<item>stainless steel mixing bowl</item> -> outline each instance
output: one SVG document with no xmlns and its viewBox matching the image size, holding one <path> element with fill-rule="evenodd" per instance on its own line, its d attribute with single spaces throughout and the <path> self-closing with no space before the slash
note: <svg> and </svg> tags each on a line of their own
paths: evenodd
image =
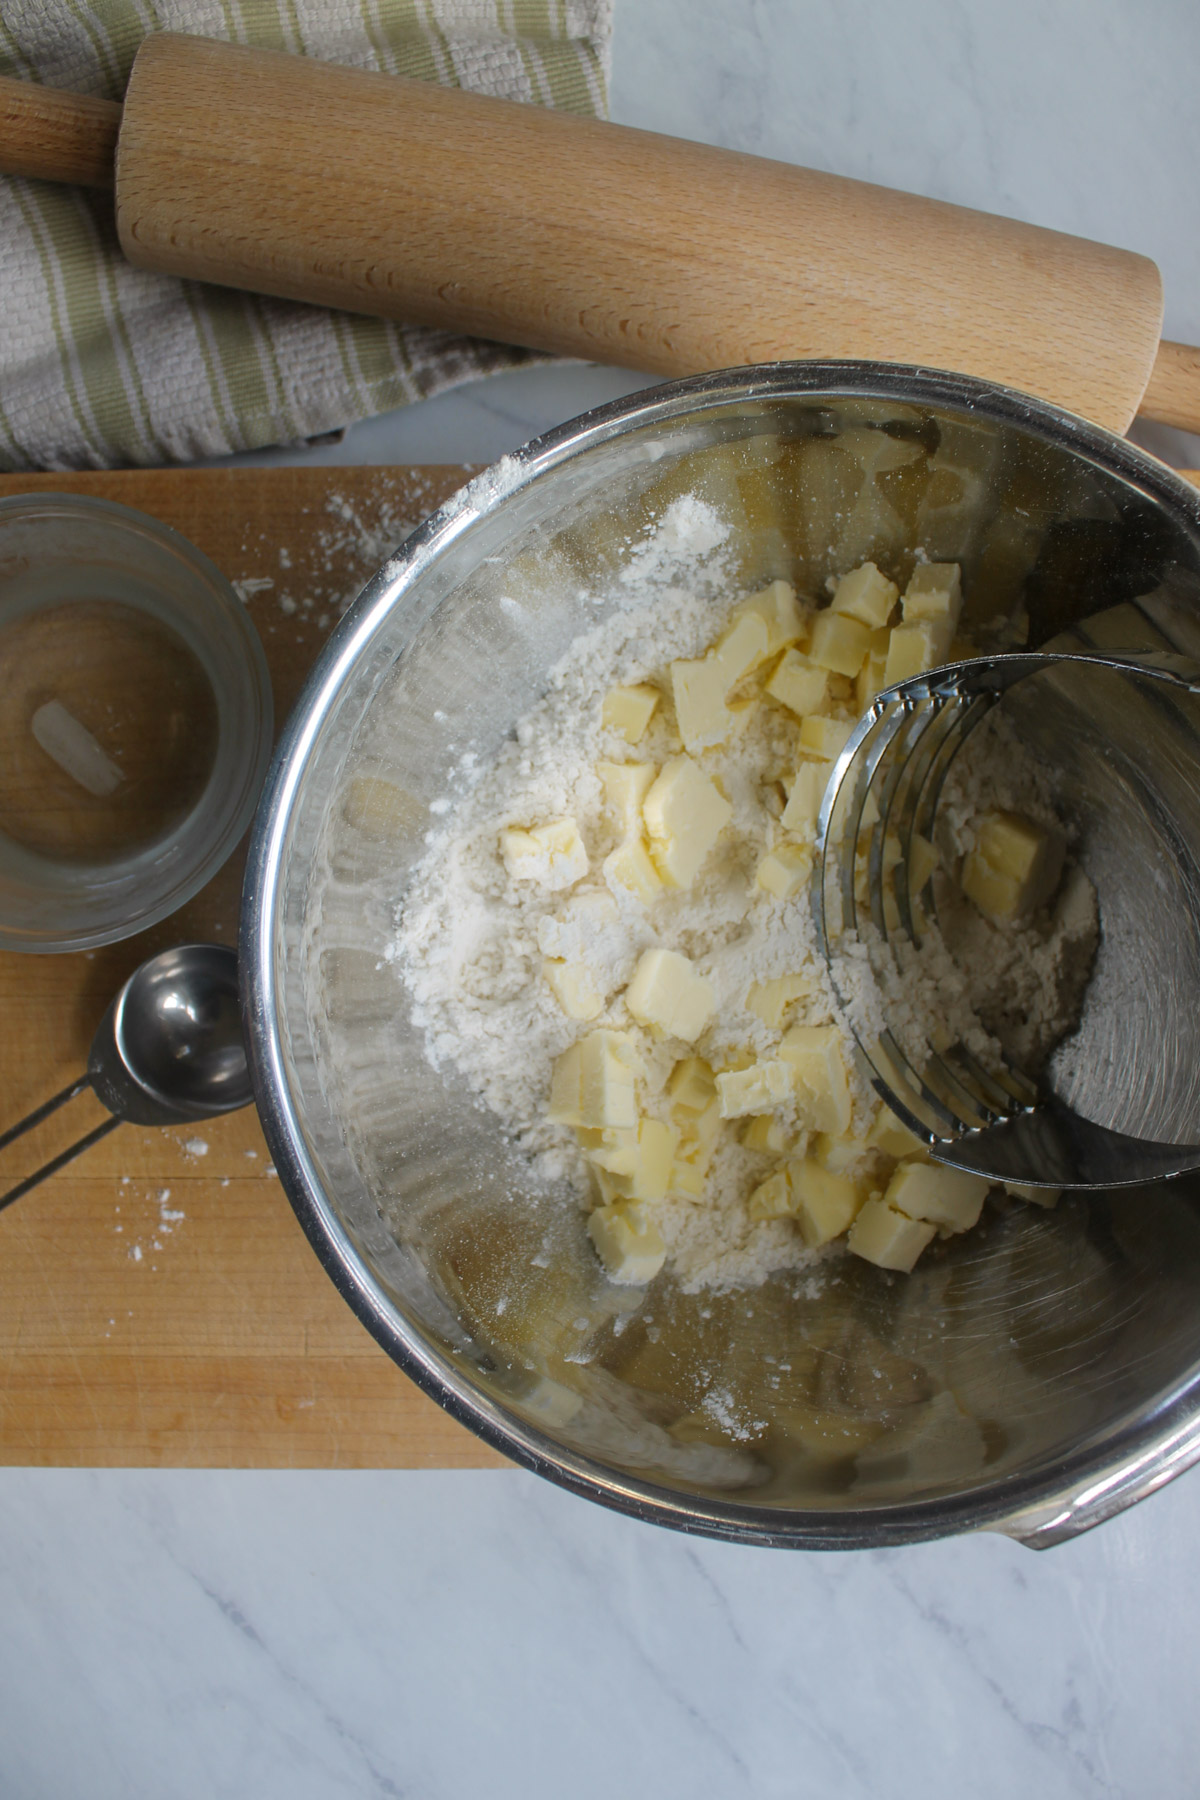
<svg viewBox="0 0 1200 1800">
<path fill-rule="evenodd" d="M 808 591 L 864 551 L 903 576 L 918 540 L 932 558 L 961 560 L 975 624 L 1028 607 L 1030 648 L 1098 614 L 1122 635 L 1153 640 L 1151 593 L 1167 596 L 1178 630 L 1200 636 L 1200 496 L 1148 456 L 1081 420 L 973 380 L 846 362 L 731 371 L 651 390 L 566 425 L 480 477 L 414 534 L 366 588 L 328 645 L 285 732 L 257 820 L 247 880 L 242 947 L 256 1093 L 279 1174 L 311 1242 L 340 1292 L 396 1362 L 451 1413 L 513 1459 L 592 1499 L 686 1530 L 764 1544 L 832 1548 L 893 1544 L 989 1526 L 1044 1546 L 1099 1522 L 1200 1458 L 1200 1186 L 1194 1178 L 994 1212 L 980 1230 L 936 1248 L 907 1278 L 844 1257 L 820 1284 L 782 1275 L 749 1292 L 689 1297 L 662 1276 L 647 1296 L 608 1284 L 590 1252 L 577 1208 L 534 1190 L 522 1160 L 457 1078 L 428 1066 L 389 947 L 396 906 L 463 755 L 490 758 L 541 694 L 549 667 L 606 609 L 597 603 L 669 500 L 694 489 L 729 517 L 746 584 L 787 575 Z M 881 439 L 917 445 L 866 497 L 852 479 Z"/>
</svg>

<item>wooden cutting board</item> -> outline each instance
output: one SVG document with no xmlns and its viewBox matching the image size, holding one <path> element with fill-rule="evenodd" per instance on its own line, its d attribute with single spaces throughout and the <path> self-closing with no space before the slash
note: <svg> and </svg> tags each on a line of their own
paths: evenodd
<svg viewBox="0 0 1200 1800">
<path fill-rule="evenodd" d="M 478 1467 L 504 1463 L 411 1384 L 365 1332 L 321 1270 L 275 1177 L 256 1115 L 251 1109 L 199 1127 L 152 1129 L 124 1125 L 73 1165 L 0 1215 L 0 1464 L 307 1467 Z M 248 605 L 265 645 L 281 724 L 338 610 L 408 530 L 462 483 L 463 468 L 287 468 L 264 470 L 182 470 L 0 477 L 0 495 L 52 490 L 93 494 L 144 510 L 183 532 L 233 580 L 254 586 Z M 187 938 L 235 942 L 243 855 L 241 850 L 191 903 L 153 929 L 92 955 L 0 955 L 0 1128 L 19 1119 L 82 1070 L 93 1033 L 115 989 L 149 953 Z M 106 1116 L 89 1094 L 0 1155 L 0 1192 Z"/>
<path fill-rule="evenodd" d="M 504 1460 L 451 1420 L 397 1370 L 338 1297 L 307 1244 L 273 1172 L 256 1116 L 249 1110 L 201 1127 L 152 1130 L 127 1125 L 0 1217 L 0 1464 L 273 1467 L 502 1467 Z M 139 508 L 178 528 L 234 580 L 254 588 L 247 603 L 265 644 L 281 722 L 339 609 L 407 531 L 463 481 L 463 468 L 289 469 L 144 471 L 58 476 L 0 476 L 0 496 L 48 489 L 95 494 Z M 109 998 L 134 967 L 159 948 L 195 937 L 234 943 L 243 857 L 240 852 L 192 902 L 154 929 L 90 955 L 0 957 L 0 1127 L 15 1121 L 78 1074 Z M 105 1116 L 88 1095 L 0 1155 L 0 1192 Z"/>
</svg>

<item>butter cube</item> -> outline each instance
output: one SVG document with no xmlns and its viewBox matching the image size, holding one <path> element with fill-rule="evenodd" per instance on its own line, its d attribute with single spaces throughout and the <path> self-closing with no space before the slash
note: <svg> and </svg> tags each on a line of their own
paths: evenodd
<svg viewBox="0 0 1200 1800">
<path fill-rule="evenodd" d="M 727 685 L 726 691 L 736 685 L 769 654 L 770 638 L 766 619 L 758 611 L 743 609 L 710 653 L 725 673 Z"/>
<path fill-rule="evenodd" d="M 926 886 L 939 862 L 939 856 L 933 844 L 920 833 L 912 832 L 909 841 L 908 870 L 909 891 L 912 898 L 916 898 Z"/>
<path fill-rule="evenodd" d="M 902 615 L 906 624 L 922 619 L 948 624 L 948 636 L 952 637 L 960 619 L 963 603 L 960 566 L 955 563 L 925 563 L 917 566 L 906 588 L 903 600 Z"/>
<path fill-rule="evenodd" d="M 635 1081 L 645 1072 L 634 1042 L 626 1033 L 603 1029 L 594 1031 L 580 1041 L 580 1124 L 587 1126 L 632 1127 L 636 1122 Z"/>
<path fill-rule="evenodd" d="M 827 610 L 818 614 L 813 622 L 808 654 L 813 662 L 827 669 L 852 679 L 857 675 L 868 653 L 871 632 L 868 626 L 833 610 Z"/>
<path fill-rule="evenodd" d="M 840 756 L 855 727 L 853 722 L 837 720 L 820 716 L 809 716 L 802 721 L 799 731 L 800 747 L 810 755 L 832 763 Z"/>
<path fill-rule="evenodd" d="M 713 1098 L 700 1113 L 692 1115 L 681 1113 L 674 1114 L 680 1135 L 679 1158 L 698 1163 L 706 1168 L 716 1146 L 721 1130 L 720 1106 L 714 1083 Z"/>
<path fill-rule="evenodd" d="M 849 1228 L 862 1206 L 864 1197 L 851 1179 L 821 1166 L 816 1160 L 807 1158 L 789 1163 L 788 1172 L 792 1195 L 792 1209 L 804 1241 L 811 1248 L 818 1248 L 840 1235 Z"/>
<path fill-rule="evenodd" d="M 964 859 L 961 878 L 962 890 L 984 915 L 994 920 L 1014 920 L 1018 914 L 1021 896 L 1019 883 L 1011 876 L 994 869 L 976 852 L 971 852 Z"/>
<path fill-rule="evenodd" d="M 883 575 L 873 563 L 868 561 L 839 581 L 832 602 L 832 610 L 862 624 L 872 631 L 886 626 L 899 594 L 897 586 Z"/>
<path fill-rule="evenodd" d="M 602 761 L 596 764 L 596 772 L 602 784 L 607 805 L 614 816 L 623 836 L 641 835 L 641 808 L 646 794 L 656 778 L 659 769 L 655 763 Z"/>
<path fill-rule="evenodd" d="M 890 631 L 882 629 L 872 632 L 867 655 L 856 680 L 856 700 L 860 712 L 864 712 L 877 695 L 887 686 L 886 673 Z"/>
<path fill-rule="evenodd" d="M 547 1117 L 553 1122 L 577 1126 L 581 1124 L 580 1110 L 581 1090 L 581 1056 L 580 1045 L 577 1041 L 557 1058 L 552 1071 L 550 1100 Z"/>
<path fill-rule="evenodd" d="M 615 730 L 632 746 L 641 739 L 660 700 L 659 690 L 649 684 L 637 684 L 632 686 L 614 688 L 607 693 L 602 704 L 602 723 L 604 727 Z"/>
<path fill-rule="evenodd" d="M 794 1026 L 782 1037 L 778 1055 L 792 1067 L 795 1088 L 806 1122 L 814 1129 L 840 1136 L 847 1135 L 851 1121 L 852 1107 L 847 1075 L 840 1051 L 838 1029 L 832 1025 L 822 1026 Z"/>
<path fill-rule="evenodd" d="M 646 796 L 643 809 L 653 860 L 665 885 L 676 888 L 689 888 L 733 813 L 731 805 L 702 771 L 687 755 L 669 760 Z"/>
<path fill-rule="evenodd" d="M 747 1204 L 749 1216 L 754 1221 L 790 1216 L 792 1211 L 792 1197 L 786 1170 L 780 1168 L 750 1193 Z"/>
<path fill-rule="evenodd" d="M 549 1117 L 552 1121 L 586 1127 L 634 1128 L 638 1122 L 634 1082 L 642 1067 L 631 1039 L 624 1033 L 603 1029 L 594 1031 L 567 1049 L 555 1062 L 552 1077 Z"/>
<path fill-rule="evenodd" d="M 815 831 L 830 772 L 829 763 L 824 760 L 802 763 L 796 771 L 787 803 L 780 820 L 782 827 L 789 832 L 809 834 Z"/>
<path fill-rule="evenodd" d="M 780 1029 L 787 1009 L 797 1000 L 812 992 L 812 981 L 799 974 L 787 974 L 780 977 L 752 984 L 745 1003 L 747 1008 L 771 1029 Z"/>
<path fill-rule="evenodd" d="M 895 1158 L 908 1158 L 928 1155 L 928 1147 L 886 1106 L 882 1106 L 869 1130 L 866 1141 L 869 1146 Z"/>
<path fill-rule="evenodd" d="M 788 900 L 808 881 L 812 867 L 812 853 L 807 845 L 786 842 L 780 844 L 760 861 L 756 875 L 757 884 L 778 901 Z"/>
<path fill-rule="evenodd" d="M 895 1171 L 883 1197 L 887 1204 L 910 1217 L 958 1232 L 968 1230 L 977 1223 L 991 1183 L 988 1179 L 937 1163 L 913 1161 L 901 1164 Z"/>
<path fill-rule="evenodd" d="M 936 620 L 920 619 L 915 622 L 894 627 L 890 633 L 888 651 L 884 675 L 884 686 L 889 687 L 940 666 L 945 660 L 951 635 L 944 632 Z"/>
<path fill-rule="evenodd" d="M 509 828 L 500 833 L 501 854 L 509 873 L 514 879 L 535 881 L 553 892 L 571 885 L 588 872 L 588 859 L 586 850 L 574 819 L 569 817 L 530 829 Z"/>
<path fill-rule="evenodd" d="M 963 891 L 989 916 L 999 919 L 1013 919 L 1027 915 L 1048 900 L 1060 880 L 1065 850 L 1063 834 L 1042 827 L 1018 814 L 997 811 L 985 815 L 978 826 L 976 848 L 964 860 L 962 880 Z"/>
<path fill-rule="evenodd" d="M 810 658 L 796 649 L 787 649 L 765 685 L 765 692 L 800 717 L 816 711 L 825 703 L 828 691 L 829 671 L 812 662 Z"/>
<path fill-rule="evenodd" d="M 702 1058 L 694 1056 L 682 1059 L 675 1065 L 667 1082 L 666 1088 L 672 1114 L 702 1114 L 715 1098 L 716 1090 L 714 1075 L 710 1065 Z"/>
<path fill-rule="evenodd" d="M 644 842 L 639 836 L 629 838 L 606 857 L 602 866 L 604 877 L 610 889 L 632 893 L 645 905 L 650 905 L 662 891 L 663 882 Z"/>
<path fill-rule="evenodd" d="M 660 1232 L 647 1211 L 639 1202 L 601 1206 L 593 1211 L 588 1220 L 587 1229 L 600 1260 L 612 1281 L 625 1285 L 646 1285 L 659 1273 L 666 1259 L 666 1247 Z"/>
<path fill-rule="evenodd" d="M 690 1043 L 703 1031 L 715 1009 L 715 997 L 710 983 L 696 972 L 690 960 L 684 954 L 660 949 L 652 949 L 643 953 L 625 996 L 629 1011 L 638 1022 Z"/>
<path fill-rule="evenodd" d="M 850 1228 L 846 1245 L 851 1252 L 884 1269 L 909 1273 L 936 1233 L 935 1225 L 913 1220 L 879 1198 L 866 1201 Z"/>
<path fill-rule="evenodd" d="M 679 732 L 685 746 L 690 752 L 723 743 L 733 730 L 735 719 L 725 700 L 731 683 L 722 664 L 711 654 L 701 659 L 679 659 L 671 663 L 672 692 Z"/>
<path fill-rule="evenodd" d="M 669 1191 L 673 1196 L 697 1203 L 703 1200 L 705 1189 L 706 1165 L 680 1158 L 674 1163 L 670 1179 Z"/>
<path fill-rule="evenodd" d="M 606 1131 L 602 1134 L 603 1142 L 584 1151 L 589 1162 L 612 1177 L 611 1189 L 617 1196 L 636 1200 L 653 1201 L 660 1199 L 667 1193 L 678 1142 L 678 1132 L 666 1123 L 652 1119 L 641 1119 L 635 1129 Z"/>
<path fill-rule="evenodd" d="M 1005 1192 L 1012 1196 L 1038 1205 L 1048 1209 L 1056 1205 L 1063 1190 L 1058 1188 L 1036 1186 L 1009 1182 L 1004 1184 Z"/>
<path fill-rule="evenodd" d="M 758 1153 L 780 1155 L 788 1148 L 789 1136 L 779 1119 L 772 1114 L 758 1114 L 750 1117 L 742 1130 L 741 1141 L 746 1148 Z"/>
<path fill-rule="evenodd" d="M 817 1133 L 812 1143 L 811 1155 L 822 1168 L 839 1175 L 849 1174 L 861 1164 L 868 1151 L 868 1147 L 862 1140 L 850 1137 L 837 1136 L 829 1133 Z"/>
<path fill-rule="evenodd" d="M 797 601 L 794 589 L 789 582 L 778 578 L 753 597 L 739 610 L 739 614 L 753 613 L 762 618 L 767 628 L 767 656 L 772 656 L 785 647 L 807 640 L 808 624 L 804 610 Z"/>
<path fill-rule="evenodd" d="M 596 1017 L 603 1009 L 605 996 L 601 990 L 591 969 L 584 964 L 568 962 L 556 959 L 547 959 L 543 964 L 543 973 L 562 1010 L 573 1020 L 586 1021 Z"/>
<path fill-rule="evenodd" d="M 748 1069 L 723 1072 L 715 1076 L 721 1119 L 727 1119 L 769 1112 L 792 1096 L 792 1069 L 783 1060 L 773 1059 L 751 1065 Z"/>
</svg>

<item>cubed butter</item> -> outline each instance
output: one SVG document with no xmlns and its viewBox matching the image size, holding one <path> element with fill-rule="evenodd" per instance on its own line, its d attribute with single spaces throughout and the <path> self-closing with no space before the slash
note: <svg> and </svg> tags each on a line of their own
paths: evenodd
<svg viewBox="0 0 1200 1800">
<path fill-rule="evenodd" d="M 841 754 L 855 727 L 854 722 L 838 720 L 821 716 L 809 716 L 802 721 L 799 731 L 800 748 L 811 756 L 833 763 Z"/>
<path fill-rule="evenodd" d="M 659 703 L 660 697 L 658 689 L 649 684 L 637 684 L 632 686 L 614 688 L 607 693 L 602 704 L 602 724 L 607 728 L 615 730 L 632 746 L 641 740 Z"/>
<path fill-rule="evenodd" d="M 984 815 L 978 828 L 976 848 L 963 860 L 962 889 L 986 915 L 1005 920 L 1027 916 L 1051 897 L 1061 877 L 1065 848 L 1063 835 L 1014 813 L 998 811 Z"/>
<path fill-rule="evenodd" d="M 815 831 L 830 772 L 829 763 L 822 760 L 803 763 L 797 768 L 780 822 L 783 828 L 789 832 L 809 834 Z"/>
<path fill-rule="evenodd" d="M 783 842 L 763 857 L 758 866 L 756 877 L 757 884 L 777 901 L 783 901 L 793 897 L 808 880 L 812 867 L 812 852 L 806 844 Z"/>
<path fill-rule="evenodd" d="M 874 563 L 868 561 L 839 580 L 832 602 L 832 610 L 861 624 L 873 631 L 886 626 L 899 594 L 897 586 L 881 573 Z"/>
<path fill-rule="evenodd" d="M 933 1162 L 913 1161 L 902 1163 L 895 1171 L 883 1196 L 887 1204 L 910 1217 L 957 1232 L 969 1229 L 977 1223 L 991 1182 L 986 1178 Z"/>
<path fill-rule="evenodd" d="M 805 612 L 797 600 L 793 586 L 785 580 L 777 579 L 746 602 L 738 613 L 753 613 L 762 618 L 767 630 L 767 656 L 772 656 L 785 647 L 807 640 L 808 624 Z"/>
<path fill-rule="evenodd" d="M 851 679 L 857 676 L 868 653 L 870 637 L 870 627 L 831 609 L 817 614 L 813 622 L 808 654 L 814 663 L 836 673 Z"/>
<path fill-rule="evenodd" d="M 754 1221 L 790 1216 L 792 1211 L 792 1196 L 786 1170 L 781 1168 L 775 1172 L 751 1192 L 747 1204 L 749 1217 Z"/>
<path fill-rule="evenodd" d="M 534 881 L 554 892 L 571 885 L 588 872 L 587 851 L 574 819 L 568 817 L 529 829 L 507 828 L 500 835 L 501 854 L 508 872 L 514 879 Z"/>
<path fill-rule="evenodd" d="M 881 1107 L 868 1132 L 866 1141 L 869 1146 L 897 1159 L 929 1154 L 927 1147 L 886 1105 Z"/>
<path fill-rule="evenodd" d="M 646 1208 L 638 1202 L 600 1206 L 589 1215 L 587 1229 L 600 1260 L 612 1281 L 625 1285 L 646 1285 L 660 1272 L 666 1257 L 666 1246 L 659 1230 Z"/>
<path fill-rule="evenodd" d="M 644 905 L 650 905 L 662 891 L 663 883 L 656 866 L 642 838 L 638 836 L 628 838 L 605 858 L 602 868 L 605 879 L 610 889 L 634 894 Z"/>
<path fill-rule="evenodd" d="M 782 657 L 765 685 L 765 692 L 802 718 L 824 706 L 828 693 L 829 671 L 812 662 L 810 658 L 797 649 L 788 649 Z"/>
<path fill-rule="evenodd" d="M 792 1196 L 792 1210 L 805 1243 L 811 1248 L 818 1248 L 839 1236 L 850 1227 L 862 1205 L 864 1197 L 851 1179 L 830 1170 L 811 1158 L 794 1160 L 787 1167 Z"/>
<path fill-rule="evenodd" d="M 635 1128 L 619 1131 L 612 1130 L 602 1133 L 603 1142 L 592 1148 L 584 1148 L 587 1160 L 613 1177 L 613 1191 L 620 1197 L 649 1201 L 661 1199 L 667 1192 L 678 1143 L 678 1132 L 669 1124 L 653 1119 L 640 1119 Z"/>
<path fill-rule="evenodd" d="M 701 1202 L 705 1196 L 706 1165 L 679 1157 L 673 1165 L 670 1179 L 669 1192 L 674 1196 L 695 1203 Z"/>
<path fill-rule="evenodd" d="M 766 619 L 758 611 L 743 609 L 718 641 L 711 653 L 726 674 L 727 690 L 736 685 L 769 654 L 770 638 Z"/>
<path fill-rule="evenodd" d="M 798 972 L 751 984 L 745 1004 L 747 1008 L 771 1029 L 780 1030 L 787 1009 L 796 1001 L 812 992 L 812 981 Z"/>
<path fill-rule="evenodd" d="M 603 1009 L 605 997 L 592 970 L 586 964 L 547 959 L 543 964 L 543 973 L 560 1006 L 567 1016 L 579 1022 L 596 1018 Z"/>
<path fill-rule="evenodd" d="M 795 1089 L 806 1123 L 816 1130 L 842 1136 L 848 1134 L 852 1113 L 852 1106 L 847 1075 L 839 1047 L 839 1033 L 834 1025 L 822 1026 L 793 1026 L 781 1039 L 778 1055 L 792 1067 Z"/>
<path fill-rule="evenodd" d="M 638 1022 L 690 1043 L 703 1031 L 715 1009 L 715 997 L 710 983 L 696 971 L 689 958 L 680 953 L 656 948 L 643 952 L 625 996 L 629 1011 Z"/>
<path fill-rule="evenodd" d="M 680 1136 L 679 1156 L 683 1158 L 701 1163 L 706 1167 L 716 1146 L 721 1130 L 720 1104 L 714 1085 L 714 1093 L 711 1101 L 702 1111 L 694 1115 L 676 1114 Z"/>
<path fill-rule="evenodd" d="M 778 1118 L 772 1114 L 758 1114 L 750 1117 L 742 1130 L 741 1141 L 746 1148 L 761 1154 L 782 1155 L 788 1147 L 789 1135 Z"/>
<path fill-rule="evenodd" d="M 680 736 L 687 751 L 694 752 L 724 743 L 733 730 L 735 719 L 725 699 L 731 685 L 723 665 L 710 654 L 700 659 L 679 659 L 671 663 L 672 694 Z"/>
<path fill-rule="evenodd" d="M 910 624 L 906 623 L 891 629 L 884 675 L 884 686 L 889 687 L 912 678 L 941 665 L 945 660 L 951 638 L 935 620 L 921 619 Z"/>
<path fill-rule="evenodd" d="M 646 795 L 643 810 L 651 855 L 665 885 L 676 888 L 689 888 L 733 813 L 731 805 L 703 772 L 687 755 L 669 760 Z"/>
<path fill-rule="evenodd" d="M 908 856 L 908 877 L 910 897 L 915 898 L 922 892 L 938 865 L 939 859 L 937 851 L 931 841 L 915 831 L 910 834 Z"/>
<path fill-rule="evenodd" d="M 872 632 L 867 656 L 856 679 L 856 699 L 859 711 L 863 712 L 886 686 L 886 673 L 890 631 L 881 629 Z"/>
<path fill-rule="evenodd" d="M 553 1069 L 549 1117 L 554 1121 L 578 1126 L 633 1128 L 637 1123 L 635 1080 L 642 1069 L 636 1048 L 627 1034 L 603 1029 L 594 1031 L 567 1049 L 557 1060 Z"/>
<path fill-rule="evenodd" d="M 917 566 L 905 590 L 902 609 L 905 624 L 924 619 L 948 623 L 950 638 L 957 628 L 963 605 L 960 566 L 955 563 L 925 563 Z"/>
<path fill-rule="evenodd" d="M 721 1119 L 728 1119 L 769 1112 L 790 1098 L 793 1086 L 791 1069 L 787 1063 L 779 1059 L 771 1059 L 752 1064 L 748 1069 L 717 1073 L 716 1083 Z"/>
<path fill-rule="evenodd" d="M 642 804 L 659 771 L 655 763 L 602 761 L 596 764 L 596 772 L 601 782 L 607 806 L 613 815 L 623 836 L 640 835 Z"/>
<path fill-rule="evenodd" d="M 919 1257 L 937 1232 L 934 1225 L 912 1219 L 888 1205 L 882 1198 L 867 1201 L 855 1218 L 849 1232 L 847 1246 L 851 1252 L 882 1268 L 906 1273 L 911 1271 Z"/>
<path fill-rule="evenodd" d="M 696 1115 L 702 1113 L 714 1100 L 716 1093 L 715 1079 L 710 1065 L 702 1058 L 693 1056 L 681 1059 L 673 1068 L 667 1082 L 666 1090 L 672 1112 Z"/>
<path fill-rule="evenodd" d="M 868 1152 L 868 1147 L 861 1139 L 839 1136 L 823 1132 L 815 1135 L 811 1148 L 811 1155 L 823 1168 L 837 1174 L 848 1174 L 859 1166 Z"/>
</svg>

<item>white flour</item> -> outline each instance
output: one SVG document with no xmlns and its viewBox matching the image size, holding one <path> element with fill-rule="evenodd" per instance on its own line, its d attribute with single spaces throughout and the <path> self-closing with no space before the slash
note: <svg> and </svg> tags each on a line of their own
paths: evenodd
<svg viewBox="0 0 1200 1800">
<path fill-rule="evenodd" d="M 684 952 L 716 991 L 716 1013 L 694 1049 L 718 1069 L 772 1055 L 780 1036 L 745 1007 L 750 984 L 801 972 L 811 990 L 788 1022 L 818 1025 L 837 1020 L 832 990 L 816 945 L 806 886 L 791 901 L 775 902 L 754 884 L 758 861 L 776 837 L 781 798 L 777 782 L 798 764 L 798 721 L 781 708 L 760 701 L 739 737 L 697 758 L 733 804 L 732 819 L 690 890 L 663 892 L 648 909 L 618 891 L 614 911 L 600 865 L 620 839 L 595 770 L 599 760 L 661 763 L 680 748 L 663 706 L 634 750 L 601 723 L 602 696 L 613 686 L 649 681 L 669 692 L 670 661 L 701 655 L 747 596 L 729 580 L 722 549 L 728 531 L 712 508 L 688 495 L 674 503 L 626 566 L 618 609 L 599 627 L 578 640 L 549 676 L 546 694 L 467 795 L 433 806 L 441 821 L 403 899 L 391 953 L 398 962 L 433 1065 L 455 1067 L 529 1157 L 534 1177 L 570 1185 L 585 1204 L 590 1186 L 573 1131 L 545 1119 L 553 1063 L 572 1042 L 595 1027 L 631 1027 L 622 992 L 642 951 L 657 946 Z M 816 1264 L 834 1250 L 808 1251 L 788 1220 L 750 1221 L 746 1198 L 773 1163 L 725 1133 L 708 1176 L 703 1204 L 672 1198 L 655 1204 L 655 1219 L 684 1288 L 754 1284 L 775 1270 Z M 568 896 L 509 876 L 499 851 L 499 834 L 507 826 L 530 827 L 569 815 L 575 820 L 588 852 L 589 870 Z M 1044 1032 L 1040 995 L 1045 969 L 1019 967 L 1031 945 L 989 925 L 973 948 L 996 994 L 1012 993 Z M 565 1016 L 542 973 L 544 955 L 571 960 L 585 945 L 607 991 L 604 1012 L 583 1026 Z M 662 1089 L 682 1047 L 647 1039 L 649 1069 L 642 1109 L 666 1117 Z M 966 846 L 977 801 L 966 764 L 947 813 L 959 848 Z M 855 1136 L 865 1133 L 875 1101 L 852 1074 Z M 948 990 L 927 981 L 921 1009 L 946 1010 Z M 806 1147 L 798 1116 L 782 1112 L 796 1155 Z M 851 684 L 842 683 L 838 716 L 855 718 Z M 855 1059 L 847 1031 L 843 1061 L 853 1071 Z M 1024 804 L 989 795 L 989 804 Z"/>
<path fill-rule="evenodd" d="M 609 686 L 665 678 L 671 659 L 702 654 L 742 598 L 726 581 L 720 547 L 728 531 L 713 510 L 690 496 L 676 501 L 624 571 L 625 607 L 578 641 L 550 676 L 547 694 L 436 836 L 405 897 L 394 948 L 434 1065 L 453 1064 L 531 1157 L 535 1172 L 546 1181 L 568 1179 L 584 1199 L 589 1185 L 573 1132 L 544 1119 L 553 1062 L 584 1029 L 564 1015 L 541 973 L 544 954 L 566 955 L 588 922 L 577 923 L 575 901 L 608 894 L 599 866 L 618 840 L 594 769 L 598 760 L 661 761 L 679 749 L 668 725 L 656 718 L 634 751 L 600 722 L 601 700 Z M 719 1063 L 740 1051 L 765 1053 L 778 1038 L 743 1005 L 751 983 L 802 969 L 811 977 L 815 996 L 805 1016 L 815 1024 L 833 1019 L 832 994 L 816 953 L 807 897 L 774 906 L 753 885 L 755 868 L 774 827 L 766 776 L 790 774 L 796 759 L 796 727 L 779 709 L 763 704 L 738 740 L 703 757 L 706 770 L 719 772 L 735 812 L 720 844 L 691 890 L 663 893 L 650 913 L 628 898 L 591 952 L 615 987 L 624 984 L 643 949 L 659 945 L 683 951 L 715 988 L 718 1013 L 697 1049 Z M 710 1174 L 705 1206 L 667 1199 L 654 1213 L 684 1285 L 757 1281 L 776 1268 L 815 1261 L 785 1220 L 750 1226 L 744 1199 L 768 1160 L 732 1142 L 721 1146 Z M 529 826 L 568 814 L 577 820 L 591 867 L 570 898 L 509 877 L 497 849 L 499 832 L 507 825 Z M 666 1044 L 651 1052 L 647 1110 L 652 1112 L 679 1050 Z M 613 994 L 603 1014 L 585 1027 L 631 1024 L 620 994 Z M 687 586 L 675 583 L 682 563 L 687 566 Z"/>
</svg>

